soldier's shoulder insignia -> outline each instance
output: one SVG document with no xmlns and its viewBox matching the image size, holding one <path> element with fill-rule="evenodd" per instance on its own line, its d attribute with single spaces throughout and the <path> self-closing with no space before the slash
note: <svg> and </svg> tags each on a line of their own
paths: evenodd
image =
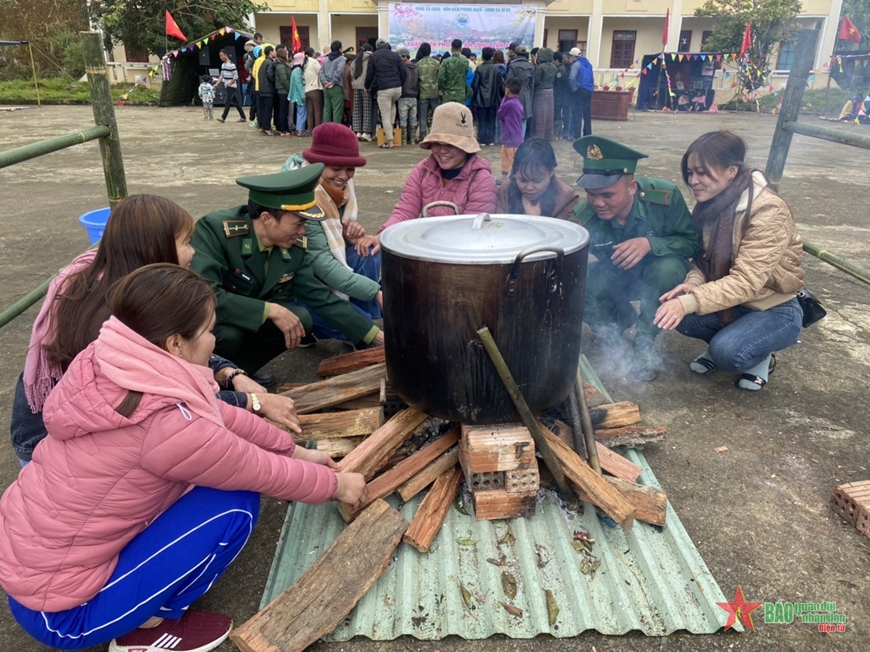
<svg viewBox="0 0 870 652">
<path fill-rule="evenodd" d="M 307 236 L 303 236 L 297 240 L 295 244 L 295 246 L 305 250 L 307 250 L 308 241 Z"/>
<path fill-rule="evenodd" d="M 224 220 L 222 224 L 226 239 L 249 235 L 249 226 L 245 220 Z"/>
<path fill-rule="evenodd" d="M 591 206 L 586 202 L 582 202 L 576 206 L 569 220 L 585 226 L 595 214 Z"/>
<path fill-rule="evenodd" d="M 639 199 L 646 202 L 660 205 L 669 206 L 673 191 L 666 189 L 643 188 L 639 190 L 638 195 Z"/>
</svg>

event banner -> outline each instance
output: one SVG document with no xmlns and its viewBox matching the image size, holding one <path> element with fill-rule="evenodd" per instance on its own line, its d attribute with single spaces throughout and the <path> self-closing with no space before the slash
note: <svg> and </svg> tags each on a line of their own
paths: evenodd
<svg viewBox="0 0 870 652">
<path fill-rule="evenodd" d="M 537 7 L 526 5 L 471 5 L 389 3 L 389 41 L 394 49 L 399 46 L 407 47 L 413 56 L 420 44 L 427 41 L 431 44 L 433 54 L 450 50 L 451 41 L 457 38 L 463 40 L 463 45 L 478 53 L 486 46 L 506 50 L 510 42 L 523 43 L 530 47 L 534 38 Z"/>
</svg>

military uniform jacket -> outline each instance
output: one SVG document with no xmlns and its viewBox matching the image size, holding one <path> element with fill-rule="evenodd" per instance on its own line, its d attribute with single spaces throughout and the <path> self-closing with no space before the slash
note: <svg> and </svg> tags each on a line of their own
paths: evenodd
<svg viewBox="0 0 870 652">
<path fill-rule="evenodd" d="M 700 251 L 699 237 L 692 224 L 691 214 L 680 191 L 674 184 L 664 180 L 641 177 L 635 177 L 638 187 L 632 208 L 625 226 L 619 225 L 615 219 L 601 220 L 587 202 L 583 200 L 575 209 L 571 220 L 582 224 L 590 233 L 590 252 L 600 261 L 609 261 L 615 245 L 636 237 L 647 237 L 651 246 L 651 256 L 675 256 L 685 259 L 691 258 Z"/>
<path fill-rule="evenodd" d="M 266 272 L 267 251 L 260 251 L 255 233 L 245 205 L 209 214 L 198 221 L 191 244 L 196 252 L 190 267 L 212 285 L 217 297 L 217 322 L 255 332 L 262 326 L 266 302 L 286 304 L 294 298 L 302 301 L 352 342 L 361 342 L 374 328 L 372 321 L 353 309 L 348 302 L 335 295 L 325 284 L 318 280 L 302 246 L 295 246 L 289 249 L 273 247 Z"/>
</svg>

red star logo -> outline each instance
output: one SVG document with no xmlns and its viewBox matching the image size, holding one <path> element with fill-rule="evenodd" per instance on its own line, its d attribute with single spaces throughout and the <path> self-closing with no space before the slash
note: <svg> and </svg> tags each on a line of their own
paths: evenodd
<svg viewBox="0 0 870 652">
<path fill-rule="evenodd" d="M 763 602 L 746 602 L 743 591 L 741 586 L 738 586 L 733 602 L 717 602 L 717 605 L 729 612 L 729 616 L 725 626 L 725 631 L 735 625 L 738 619 L 746 627 L 750 630 L 754 631 L 754 626 L 751 617 L 751 612 L 762 606 Z"/>
</svg>

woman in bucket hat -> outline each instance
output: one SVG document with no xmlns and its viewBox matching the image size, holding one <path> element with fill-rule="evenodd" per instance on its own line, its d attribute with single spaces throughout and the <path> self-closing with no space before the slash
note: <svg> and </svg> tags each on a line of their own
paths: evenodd
<svg viewBox="0 0 870 652">
<path fill-rule="evenodd" d="M 311 258 L 315 275 L 339 295 L 349 300 L 356 310 L 373 319 L 381 318 L 382 296 L 380 286 L 381 259 L 379 254 L 371 250 L 378 243 L 375 237 L 367 234 L 363 226 L 357 221 L 358 211 L 353 181 L 356 169 L 367 164 L 366 158 L 359 155 L 359 143 L 354 133 L 346 126 L 336 123 L 324 123 L 314 129 L 311 146 L 289 160 L 286 167 L 303 166 L 320 162 L 325 166 L 315 193 L 317 204 L 327 216 L 323 221 L 308 224 L 306 228 L 307 244 L 306 256 Z M 311 310 L 314 324 L 313 334 L 319 339 L 346 339 L 341 333 L 331 328 Z"/>
<path fill-rule="evenodd" d="M 431 155 L 417 164 L 406 182 L 400 199 L 389 218 L 379 229 L 378 233 L 392 225 L 402 221 L 424 217 L 471 213 L 494 212 L 496 204 L 496 187 L 489 162 L 478 154 L 481 148 L 474 135 L 471 110 L 462 104 L 449 102 L 435 108 L 431 131 L 421 143 L 420 147 L 431 151 Z"/>
</svg>

